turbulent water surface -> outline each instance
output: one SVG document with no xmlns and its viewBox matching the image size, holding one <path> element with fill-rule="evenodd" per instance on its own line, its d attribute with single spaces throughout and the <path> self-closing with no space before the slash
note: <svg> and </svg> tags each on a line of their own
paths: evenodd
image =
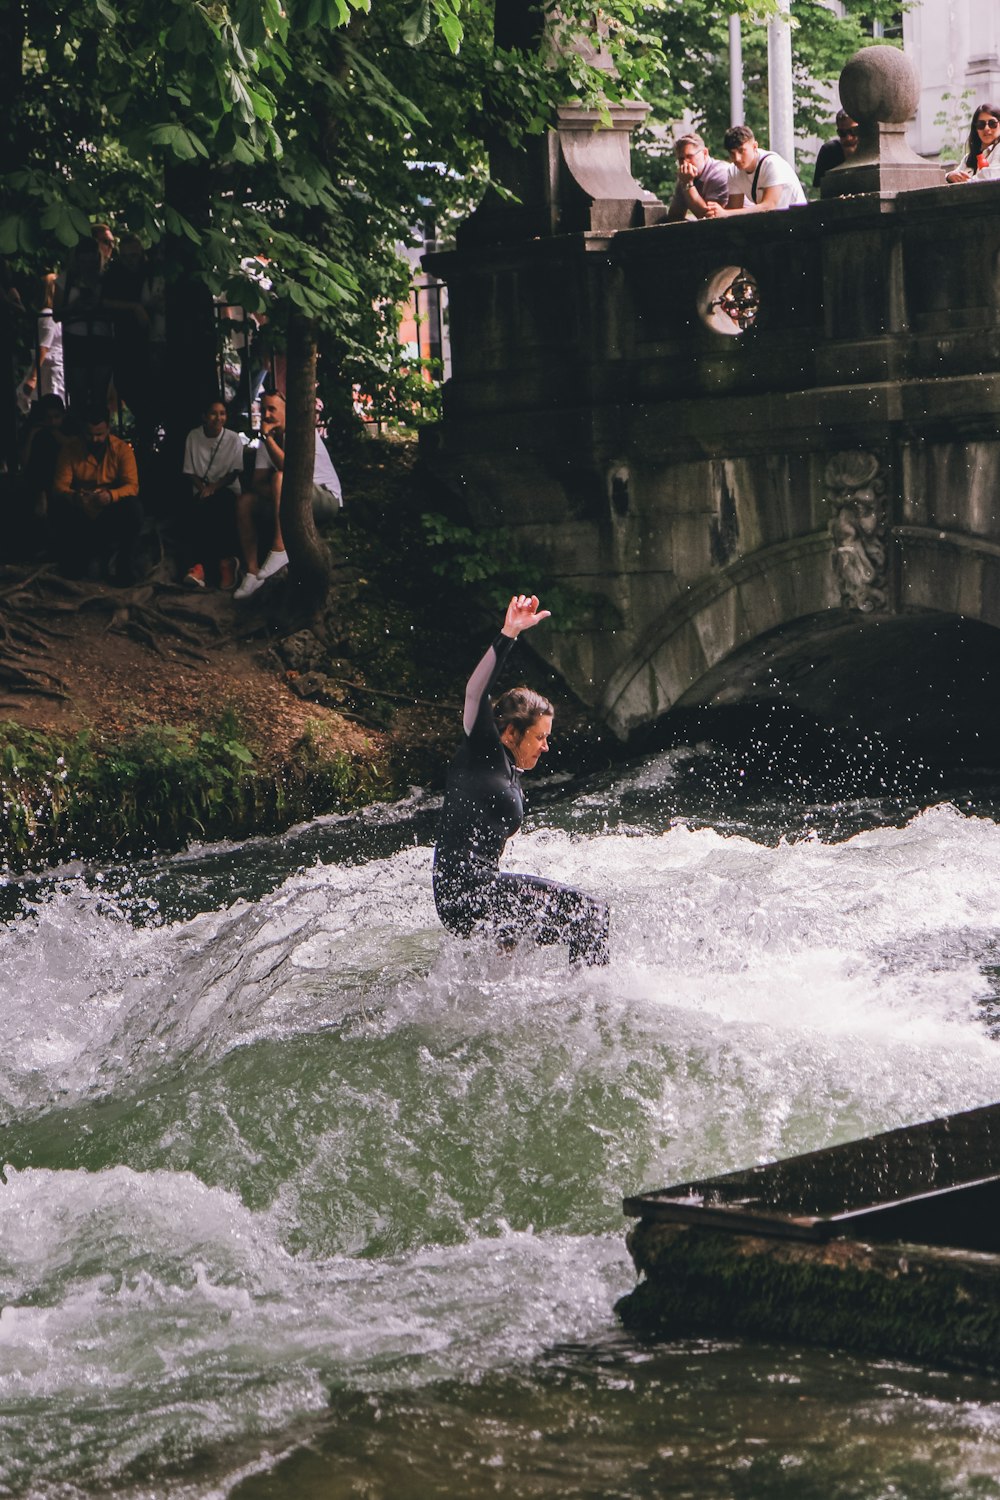
<svg viewBox="0 0 1000 1500">
<path fill-rule="evenodd" d="M 0 945 L 0 1109 L 4 1124 L 0 1227 L 0 1495 L 171 1497 L 527 1497 L 905 1497 L 1000 1496 L 1000 1389 L 989 1380 L 822 1352 L 735 1342 L 641 1343 L 621 1333 L 612 1308 L 634 1279 L 624 1247 L 623 1193 L 718 1172 L 1000 1098 L 996 999 L 1000 969 L 1000 831 L 989 807 L 766 799 L 685 813 L 685 777 L 714 763 L 704 749 L 662 754 L 613 777 L 543 796 L 507 863 L 607 895 L 613 907 L 611 968 L 577 974 L 556 950 L 505 957 L 446 937 L 435 920 L 429 878 L 430 798 L 354 820 L 328 820 L 275 841 L 201 851 L 129 871 L 60 871 L 44 882 L 9 883 Z"/>
</svg>

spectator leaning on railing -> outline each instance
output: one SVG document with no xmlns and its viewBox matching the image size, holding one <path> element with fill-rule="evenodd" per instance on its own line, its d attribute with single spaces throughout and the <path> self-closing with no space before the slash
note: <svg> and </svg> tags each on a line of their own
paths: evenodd
<svg viewBox="0 0 1000 1500">
<path fill-rule="evenodd" d="M 724 144 L 730 158 L 728 181 L 728 195 L 725 205 L 710 202 L 706 207 L 708 217 L 719 217 L 728 212 L 758 212 L 784 209 L 806 203 L 805 193 L 791 165 L 774 151 L 762 151 L 748 126 L 732 126 L 725 134 Z"/>
</svg>

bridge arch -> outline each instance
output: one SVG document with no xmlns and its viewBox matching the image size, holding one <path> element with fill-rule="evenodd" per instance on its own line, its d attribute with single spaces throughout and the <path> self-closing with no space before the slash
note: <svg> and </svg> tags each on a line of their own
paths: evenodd
<svg viewBox="0 0 1000 1500">
<path fill-rule="evenodd" d="M 880 696 L 869 661 L 878 661 L 892 691 L 901 674 L 918 690 L 920 654 L 941 656 L 945 639 L 989 670 L 1000 612 L 1000 245 L 993 187 L 860 193 L 780 213 L 471 247 L 434 262 L 449 283 L 454 365 L 442 425 L 424 438 L 431 470 L 477 526 L 504 528 L 528 570 L 571 591 L 578 605 L 573 627 L 536 643 L 581 699 L 623 739 L 674 709 L 765 691 L 765 673 L 797 661 L 796 694 L 808 692 L 810 653 L 848 660 Z M 737 266 L 751 273 L 760 292 L 759 317 L 737 339 L 707 328 L 697 313 L 699 292 L 713 268 Z M 830 710 L 851 702 L 830 690 Z"/>
<path fill-rule="evenodd" d="M 935 756 L 977 764 L 1000 765 L 1000 545 L 981 538 L 924 527 L 898 527 L 893 537 L 893 607 L 867 611 L 845 607 L 838 586 L 828 531 L 772 547 L 737 562 L 683 595 L 659 618 L 607 684 L 600 710 L 624 736 L 674 710 L 778 700 L 830 723 L 848 724 L 914 745 Z"/>
</svg>

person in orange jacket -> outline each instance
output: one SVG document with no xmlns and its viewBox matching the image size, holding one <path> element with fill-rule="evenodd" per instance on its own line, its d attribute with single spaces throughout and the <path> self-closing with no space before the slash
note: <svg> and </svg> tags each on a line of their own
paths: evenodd
<svg viewBox="0 0 1000 1500">
<path fill-rule="evenodd" d="M 49 510 L 50 536 L 62 573 L 73 578 L 95 573 L 122 587 L 135 581 L 133 554 L 143 519 L 135 457 L 129 444 L 111 434 L 107 409 L 99 404 L 84 411 L 84 437 L 67 445 L 57 463 Z"/>
</svg>

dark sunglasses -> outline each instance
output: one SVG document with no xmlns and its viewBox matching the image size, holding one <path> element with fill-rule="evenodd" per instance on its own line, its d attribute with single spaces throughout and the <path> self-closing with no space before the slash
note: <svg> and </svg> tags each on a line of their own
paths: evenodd
<svg viewBox="0 0 1000 1500">
<path fill-rule="evenodd" d="M 854 138 L 858 136 L 859 132 L 856 130 L 838 129 L 837 134 L 841 139 L 848 138 Z"/>
<path fill-rule="evenodd" d="M 981 119 L 976 122 L 976 129 L 981 130 L 989 128 L 993 129 L 1000 126 L 1000 120 L 994 117 L 990 117 L 985 119 Z"/>
</svg>

